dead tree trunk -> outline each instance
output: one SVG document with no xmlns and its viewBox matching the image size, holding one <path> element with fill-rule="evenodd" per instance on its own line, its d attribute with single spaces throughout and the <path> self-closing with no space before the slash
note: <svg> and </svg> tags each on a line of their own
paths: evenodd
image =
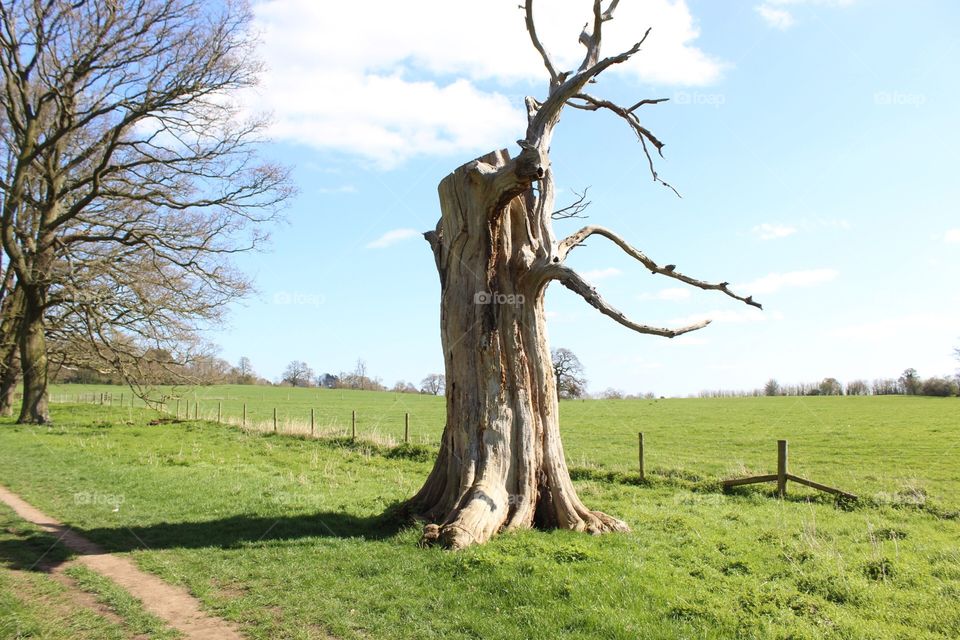
<svg viewBox="0 0 960 640">
<path fill-rule="evenodd" d="M 661 100 L 644 100 L 627 109 L 581 92 L 605 68 L 625 61 L 639 50 L 643 40 L 621 55 L 600 59 L 601 24 L 611 19 L 618 0 L 611 0 L 604 10 L 601 0 L 595 0 L 593 25 L 579 36 L 587 51 L 579 70 L 559 73 L 537 37 L 530 0 L 524 6 L 528 32 L 550 75 L 550 95 L 542 102 L 527 97 L 528 127 L 515 160 L 503 149 L 466 164 L 447 176 L 439 186 L 441 218 L 435 230 L 425 234 L 433 250 L 441 282 L 441 334 L 446 370 L 447 421 L 435 466 L 420 491 L 403 506 L 405 510 L 426 520 L 422 543 L 457 548 L 484 542 L 499 531 L 537 526 L 599 533 L 629 530 L 623 521 L 584 506 L 569 477 L 560 437 L 556 385 L 545 326 L 544 295 L 549 282 L 557 280 L 607 316 L 636 332 L 672 337 L 707 326 L 705 322 L 672 330 L 635 323 L 606 303 L 580 275 L 564 264 L 568 253 L 591 235 L 605 236 L 651 271 L 703 289 L 714 289 L 754 306 L 759 304 L 731 293 L 726 283 L 712 284 L 683 275 L 672 264 L 661 267 L 610 230 L 591 225 L 558 242 L 553 234 L 554 184 L 549 161 L 550 140 L 564 105 L 586 110 L 608 110 L 626 121 L 640 140 L 649 161 L 654 180 L 668 186 L 654 172 L 648 144 L 659 150 L 663 146 L 640 122 L 635 110 Z"/>
<path fill-rule="evenodd" d="M 531 224 L 531 210 L 535 205 L 531 184 L 546 172 L 536 150 L 527 150 L 514 161 L 502 150 L 459 168 L 439 185 L 442 217 L 436 231 L 427 235 L 434 250 L 442 287 L 441 332 L 446 368 L 447 423 L 438 460 L 423 489 L 410 501 L 415 511 L 443 527 L 428 527 L 424 538 L 430 542 L 438 536 L 445 546 L 458 548 L 487 539 L 502 528 L 557 527 L 594 532 L 628 530 L 624 522 L 587 508 L 578 497 L 569 476 L 560 439 L 555 384 L 544 316 L 544 292 L 550 280 L 550 257 L 554 244 L 549 226 Z"/>
</svg>

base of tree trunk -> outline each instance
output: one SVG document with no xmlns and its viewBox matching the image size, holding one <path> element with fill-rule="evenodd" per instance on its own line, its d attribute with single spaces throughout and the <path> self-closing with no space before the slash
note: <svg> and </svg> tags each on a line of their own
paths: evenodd
<svg viewBox="0 0 960 640">
<path fill-rule="evenodd" d="M 458 550 L 474 544 L 479 544 L 487 541 L 493 535 L 502 531 L 497 529 L 488 534 L 484 533 L 492 528 L 486 523 L 477 521 L 475 526 L 469 529 L 457 524 L 440 525 L 433 523 L 425 525 L 419 543 L 423 547 L 438 545 L 451 550 Z M 581 520 L 566 529 L 585 532 L 594 535 L 617 532 L 630 532 L 629 526 L 623 522 L 601 512 L 591 512 L 587 520 Z"/>
</svg>

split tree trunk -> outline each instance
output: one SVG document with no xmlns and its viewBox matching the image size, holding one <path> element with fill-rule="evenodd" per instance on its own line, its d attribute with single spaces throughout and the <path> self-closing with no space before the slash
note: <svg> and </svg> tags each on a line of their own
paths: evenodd
<svg viewBox="0 0 960 640">
<path fill-rule="evenodd" d="M 441 282 L 441 332 L 446 371 L 447 420 L 437 461 L 422 490 L 407 503 L 407 509 L 427 519 L 423 542 L 458 548 L 485 541 L 502 529 L 561 528 L 597 533 L 629 530 L 623 522 L 584 506 L 572 485 L 560 440 L 556 386 L 546 331 L 543 294 L 549 281 L 555 248 L 549 224 L 528 210 L 535 202 L 531 184 L 549 171 L 538 151 L 529 148 L 513 161 L 506 151 L 496 152 L 457 169 L 439 184 L 442 216 L 435 232 L 426 234 L 433 248 Z M 552 189 L 550 179 L 540 182 Z"/>
</svg>

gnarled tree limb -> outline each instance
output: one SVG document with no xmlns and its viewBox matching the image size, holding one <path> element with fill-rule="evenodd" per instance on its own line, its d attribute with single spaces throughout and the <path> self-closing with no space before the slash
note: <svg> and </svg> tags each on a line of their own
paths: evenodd
<svg viewBox="0 0 960 640">
<path fill-rule="evenodd" d="M 566 77 L 561 78 L 556 69 L 548 53 L 539 39 L 536 31 L 535 22 L 533 18 L 532 0 L 527 0 L 524 7 L 526 27 L 533 45 L 542 57 L 545 67 L 550 75 L 551 86 L 560 85 Z"/>
<path fill-rule="evenodd" d="M 554 278 L 570 290 L 579 295 L 591 305 L 602 313 L 624 326 L 639 333 L 656 335 L 671 338 L 703 328 L 710 324 L 710 320 L 705 320 L 698 323 L 675 329 L 654 327 L 634 322 L 628 318 L 620 311 L 608 304 L 593 287 L 571 268 L 564 266 L 558 269 Z"/>
<path fill-rule="evenodd" d="M 636 109 L 646 104 L 656 104 L 668 100 L 667 98 L 641 100 L 631 107 L 625 108 L 610 101 L 596 98 L 588 94 L 582 92 L 575 95 L 572 99 L 567 101 L 567 105 L 580 110 L 595 111 L 602 109 L 606 109 L 614 113 L 628 123 L 638 137 L 648 162 L 649 169 L 654 181 L 659 183 L 670 189 L 679 197 L 679 193 L 672 185 L 660 178 L 657 172 L 647 145 L 648 141 L 654 146 L 661 157 L 664 144 L 648 129 L 642 125 L 635 113 Z M 578 99 L 583 102 L 573 102 Z"/>
<path fill-rule="evenodd" d="M 710 283 L 693 278 L 676 271 L 675 265 L 660 266 L 643 253 L 632 246 L 616 233 L 603 227 L 590 225 L 585 227 L 564 239 L 558 244 L 557 255 L 561 263 L 571 250 L 582 243 L 586 238 L 592 235 L 599 235 L 607 238 L 613 242 L 629 255 L 639 261 L 653 273 L 666 276 L 704 290 L 718 290 L 730 297 L 755 307 L 762 309 L 762 305 L 753 300 L 752 296 L 742 297 L 729 290 L 729 283 L 725 282 L 717 283 Z"/>
</svg>

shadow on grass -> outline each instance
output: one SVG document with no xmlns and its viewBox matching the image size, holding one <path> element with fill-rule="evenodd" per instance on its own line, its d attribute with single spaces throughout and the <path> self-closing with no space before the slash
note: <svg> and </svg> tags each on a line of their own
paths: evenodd
<svg viewBox="0 0 960 640">
<path fill-rule="evenodd" d="M 386 516 L 360 517 L 333 512 L 274 517 L 239 515 L 209 521 L 166 523 L 128 527 L 121 526 L 84 529 L 63 527 L 103 548 L 88 553 L 112 553 L 142 550 L 218 548 L 235 549 L 278 542 L 318 538 L 359 539 L 370 541 L 383 540 L 393 537 L 407 526 L 402 520 Z M 49 571 L 74 556 L 54 535 L 36 531 L 13 533 L 8 530 L 0 539 L 0 561 L 7 567 L 28 570 Z"/>
</svg>

